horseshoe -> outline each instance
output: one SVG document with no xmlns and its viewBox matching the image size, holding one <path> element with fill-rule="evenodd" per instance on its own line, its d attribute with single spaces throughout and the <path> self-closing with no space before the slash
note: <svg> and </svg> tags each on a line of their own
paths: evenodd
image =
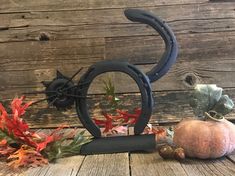
<svg viewBox="0 0 235 176">
<path fill-rule="evenodd" d="M 158 64 L 155 66 L 148 72 L 146 74 L 142 72 L 135 66 L 127 62 L 106 60 L 106 61 L 99 62 L 91 66 L 85 74 L 81 78 L 79 81 L 77 94 L 82 97 L 87 97 L 87 93 L 90 85 L 93 80 L 99 75 L 106 72 L 122 72 L 128 74 L 137 84 L 141 94 L 142 107 L 142 111 L 139 118 L 134 126 L 134 133 L 139 134 L 143 131 L 149 120 L 152 114 L 153 100 L 151 87 L 151 83 L 159 79 L 166 74 L 176 59 L 178 51 L 177 41 L 172 31 L 166 23 L 159 18 L 148 12 L 142 10 L 136 9 L 128 9 L 123 12 L 127 18 L 132 21 L 147 24 L 154 28 L 161 36 L 165 43 L 165 51 Z M 82 99 L 77 98 L 76 101 L 76 108 L 78 116 L 81 122 L 88 131 L 95 137 L 101 137 L 101 132 L 98 126 L 94 123 L 89 115 L 86 98 Z"/>
</svg>

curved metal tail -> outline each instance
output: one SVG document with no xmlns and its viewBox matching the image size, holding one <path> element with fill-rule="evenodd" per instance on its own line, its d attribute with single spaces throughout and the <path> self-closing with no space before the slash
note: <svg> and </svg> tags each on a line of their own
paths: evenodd
<svg viewBox="0 0 235 176">
<path fill-rule="evenodd" d="M 160 34 L 163 39 L 165 43 L 166 48 L 164 53 L 157 65 L 153 67 L 150 71 L 146 73 L 149 78 L 150 82 L 153 82 L 157 80 L 167 73 L 170 68 L 175 62 L 177 57 L 178 51 L 178 47 L 176 39 L 172 31 L 168 25 L 163 21 L 156 16 L 150 13 L 143 10 L 135 9 L 128 9 L 124 11 L 125 16 L 130 20 L 134 22 L 139 22 L 150 25 L 151 26 Z"/>
</svg>

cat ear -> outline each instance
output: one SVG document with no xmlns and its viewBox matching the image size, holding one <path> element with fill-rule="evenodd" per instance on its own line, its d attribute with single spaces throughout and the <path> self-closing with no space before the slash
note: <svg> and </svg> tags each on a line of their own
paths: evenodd
<svg viewBox="0 0 235 176">
<path fill-rule="evenodd" d="M 61 78 L 66 78 L 61 72 L 57 70 L 56 73 L 56 77 L 60 79 Z"/>
<path fill-rule="evenodd" d="M 50 84 L 52 82 L 48 81 L 42 81 L 41 83 L 47 88 Z"/>
</svg>

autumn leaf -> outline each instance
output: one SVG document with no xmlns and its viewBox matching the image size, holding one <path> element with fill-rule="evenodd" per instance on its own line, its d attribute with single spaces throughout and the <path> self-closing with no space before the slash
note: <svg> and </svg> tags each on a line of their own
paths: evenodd
<svg viewBox="0 0 235 176">
<path fill-rule="evenodd" d="M 116 109 L 117 113 L 121 114 L 116 118 L 121 118 L 123 119 L 125 123 L 131 124 L 135 124 L 137 121 L 141 113 L 141 109 L 139 108 L 135 108 L 134 113 L 129 113 L 128 111 L 124 111 L 122 110 Z"/>
<path fill-rule="evenodd" d="M 7 157 L 8 165 L 14 168 L 25 167 L 32 167 L 41 166 L 48 163 L 48 159 L 50 160 L 56 159 L 62 157 L 80 154 L 80 150 L 82 145 L 92 140 L 91 139 L 83 136 L 84 132 L 77 134 L 75 130 L 69 133 L 65 133 L 62 129 L 69 126 L 65 125 L 62 125 L 58 128 L 54 130 L 49 134 L 37 133 L 30 130 L 27 123 L 23 120 L 21 116 L 25 114 L 27 108 L 30 106 L 31 102 L 27 103 L 23 103 L 24 97 L 16 98 L 12 101 L 11 106 L 12 113 L 8 113 L 0 102 L 0 156 Z M 44 153 L 47 158 L 44 158 Z"/>
<path fill-rule="evenodd" d="M 95 119 L 93 119 L 96 124 L 100 126 L 104 126 L 105 127 L 103 132 L 106 133 L 113 129 L 113 127 L 114 127 L 112 123 L 113 123 L 113 116 L 109 115 L 111 114 L 104 113 L 103 114 L 105 118 L 105 120 L 100 120 L 93 118 Z"/>
<path fill-rule="evenodd" d="M 158 126 L 154 126 L 151 124 L 147 124 L 147 125 L 144 130 L 144 134 L 159 134 L 166 135 L 167 131 L 166 128 Z"/>
<path fill-rule="evenodd" d="M 103 113 L 103 115 L 105 119 L 99 119 L 93 118 L 94 121 L 96 125 L 100 126 L 104 126 L 103 134 L 104 133 L 106 134 L 111 133 L 111 134 L 116 131 L 116 133 L 124 133 L 124 130 L 123 125 L 130 125 L 135 124 L 139 117 L 141 113 L 141 109 L 139 108 L 135 108 L 134 111 L 134 113 L 129 113 L 128 111 L 124 111 L 119 109 L 116 109 L 116 114 L 118 115 L 112 115 L 107 113 Z M 115 126 L 113 123 L 119 124 Z M 117 128 L 117 127 L 121 127 L 122 128 Z M 117 130 L 115 129 L 116 127 L 117 129 Z"/>
<path fill-rule="evenodd" d="M 14 98 L 12 102 L 11 103 L 12 114 L 17 114 L 16 117 L 17 118 L 23 115 L 24 113 L 25 115 L 25 110 L 33 103 L 31 102 L 30 102 L 23 104 L 23 100 L 25 99 L 25 96 L 20 97 L 22 98 Z"/>
<path fill-rule="evenodd" d="M 9 162 L 8 163 L 7 165 L 12 167 L 16 169 L 16 168 L 23 167 L 33 167 L 42 166 L 46 164 L 48 164 L 48 160 L 43 157 L 39 152 L 35 151 L 35 149 L 31 147 L 26 145 L 22 145 L 20 149 L 19 149 L 8 157 Z"/>
<path fill-rule="evenodd" d="M 48 135 L 44 134 L 44 139 L 40 142 L 36 144 L 36 150 L 40 152 L 40 151 L 44 150 L 47 146 L 49 144 L 53 142 L 61 140 L 63 137 L 63 133 L 61 133 L 61 130 L 66 127 L 67 127 L 66 125 L 62 125 L 56 129 L 55 130 L 51 132 L 52 133 Z"/>
<path fill-rule="evenodd" d="M 59 158 L 76 155 L 80 154 L 81 146 L 91 141 L 92 140 L 91 137 L 85 137 L 84 135 L 85 131 L 83 131 L 78 133 L 72 138 L 74 139 L 70 140 L 67 140 L 71 135 L 75 133 L 73 132 L 67 135 L 63 135 L 63 137 L 59 140 L 54 141 L 48 145 L 47 146 L 42 152 L 46 155 L 49 161 L 52 161 Z"/>
<path fill-rule="evenodd" d="M 34 140 L 35 138 L 35 133 L 30 131 L 29 130 L 28 124 L 26 122 L 25 123 L 21 117 L 24 113 L 25 115 L 25 110 L 30 106 L 32 102 L 24 103 L 23 102 L 23 101 L 25 97 L 20 97 L 22 98 L 16 98 L 12 100 L 11 107 L 12 113 L 10 114 L 8 114 L 6 110 L 2 105 L 0 102 L 0 126 L 1 134 L 5 133 L 4 134 L 12 139 L 19 141 L 21 143 L 25 143 L 30 146 L 36 147 L 36 144 Z"/>
</svg>

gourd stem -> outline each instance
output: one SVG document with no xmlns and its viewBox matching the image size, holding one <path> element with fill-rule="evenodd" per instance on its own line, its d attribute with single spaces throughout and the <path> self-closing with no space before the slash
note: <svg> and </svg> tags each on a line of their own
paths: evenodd
<svg viewBox="0 0 235 176">
<path fill-rule="evenodd" d="M 216 111 L 210 110 L 212 111 L 205 112 L 205 120 L 211 120 L 218 121 L 218 122 L 223 120 L 224 118 L 224 116 L 223 115 L 216 112 Z"/>
</svg>

